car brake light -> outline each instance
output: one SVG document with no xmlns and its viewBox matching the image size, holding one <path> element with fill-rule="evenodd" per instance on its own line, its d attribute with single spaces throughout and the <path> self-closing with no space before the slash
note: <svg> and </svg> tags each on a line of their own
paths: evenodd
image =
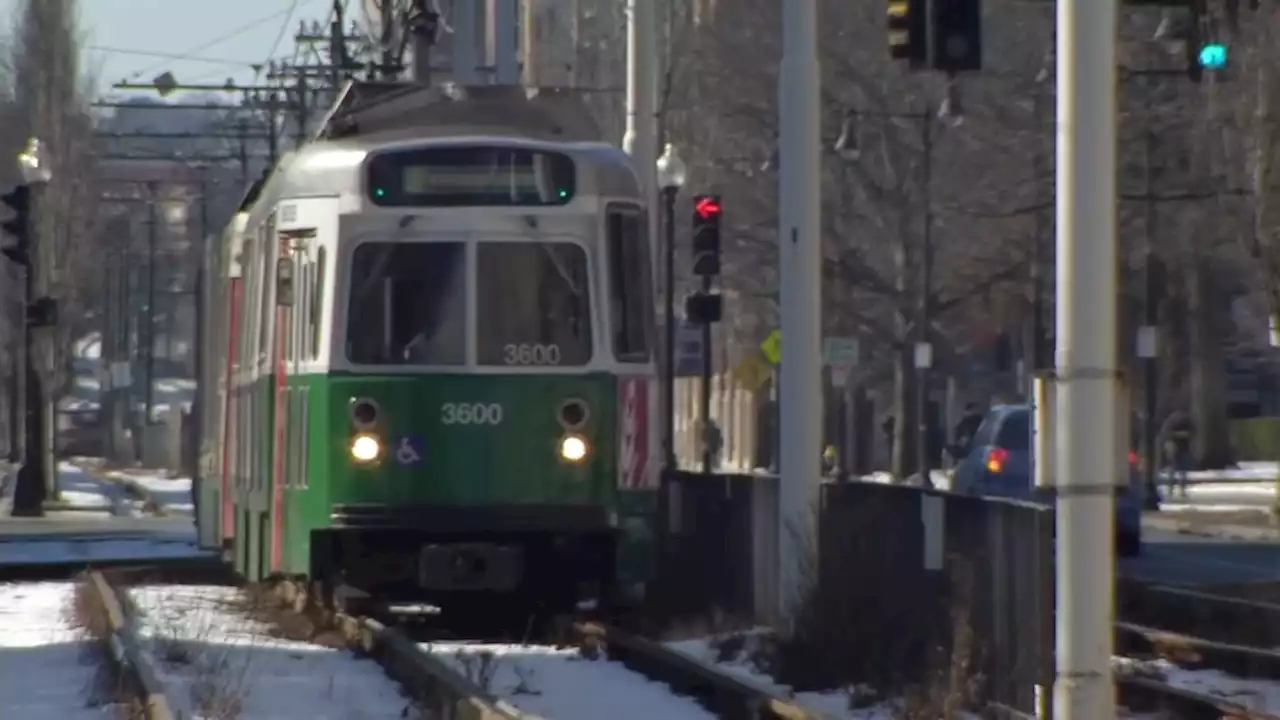
<svg viewBox="0 0 1280 720">
<path fill-rule="evenodd" d="M 994 447 L 989 450 L 987 456 L 986 467 L 989 472 L 996 473 L 1002 472 L 1004 465 L 1008 458 L 1009 454 L 1007 450 L 999 447 Z"/>
</svg>

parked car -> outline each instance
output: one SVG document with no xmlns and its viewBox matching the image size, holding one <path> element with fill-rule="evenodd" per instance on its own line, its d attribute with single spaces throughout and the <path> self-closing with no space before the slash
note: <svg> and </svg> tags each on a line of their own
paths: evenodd
<svg viewBox="0 0 1280 720">
<path fill-rule="evenodd" d="M 968 448 L 954 448 L 953 453 L 960 458 L 953 475 L 952 490 L 961 493 L 993 497 L 1000 497 L 1052 504 L 1056 498 L 1049 492 L 1034 487 L 1032 439 L 1032 408 L 1028 405 L 1000 405 L 989 410 Z M 1141 551 L 1141 516 L 1143 505 L 1143 490 L 1140 477 L 1131 461 L 1129 468 L 1129 485 L 1116 487 L 1116 552 L 1123 557 L 1137 556 Z"/>
</svg>

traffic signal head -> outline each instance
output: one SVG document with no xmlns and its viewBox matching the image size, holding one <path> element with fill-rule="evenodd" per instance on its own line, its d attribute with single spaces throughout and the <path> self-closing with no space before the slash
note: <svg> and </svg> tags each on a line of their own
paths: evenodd
<svg viewBox="0 0 1280 720">
<path fill-rule="evenodd" d="M 950 73 L 981 70 L 982 61 L 982 9 L 981 0 L 932 0 L 932 16 L 930 20 L 932 27 L 931 65 L 933 69 Z"/>
<path fill-rule="evenodd" d="M 693 199 L 693 273 L 702 276 L 711 276 L 720 274 L 720 237 L 722 208 L 720 195 L 696 195 Z"/>
<path fill-rule="evenodd" d="M 19 185 L 10 192 L 0 196 L 0 200 L 13 211 L 12 217 L 0 224 L 4 232 L 12 238 L 13 242 L 0 248 L 4 255 L 14 262 L 24 266 L 29 264 L 29 249 L 30 239 L 29 232 L 30 188 L 26 185 Z"/>
<path fill-rule="evenodd" d="M 925 66 L 928 60 L 927 45 L 927 0 L 888 0 L 887 11 L 888 40 L 890 57 L 895 60 L 907 60 L 913 69 Z"/>
</svg>

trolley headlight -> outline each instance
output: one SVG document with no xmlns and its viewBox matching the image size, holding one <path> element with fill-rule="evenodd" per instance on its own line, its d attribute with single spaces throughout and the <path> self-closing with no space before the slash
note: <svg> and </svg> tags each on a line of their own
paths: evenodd
<svg viewBox="0 0 1280 720">
<path fill-rule="evenodd" d="M 571 434 L 563 437 L 560 442 L 559 451 L 561 458 L 570 463 L 578 463 L 584 461 L 589 454 L 590 450 L 588 442 L 581 435 Z"/>
<path fill-rule="evenodd" d="M 358 462 L 371 462 L 375 460 L 379 457 L 381 450 L 381 444 L 377 438 L 370 434 L 358 434 L 351 440 L 350 451 L 351 457 Z"/>
</svg>

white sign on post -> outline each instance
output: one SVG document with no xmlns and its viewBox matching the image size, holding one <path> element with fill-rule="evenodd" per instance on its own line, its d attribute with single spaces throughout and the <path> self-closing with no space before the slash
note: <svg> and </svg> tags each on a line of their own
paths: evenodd
<svg viewBox="0 0 1280 720">
<path fill-rule="evenodd" d="M 859 348 L 857 339 L 848 337 L 829 337 L 824 339 L 824 347 L 823 352 L 824 362 L 830 369 L 832 384 L 838 387 L 845 387 L 853 367 L 857 364 Z"/>
</svg>

